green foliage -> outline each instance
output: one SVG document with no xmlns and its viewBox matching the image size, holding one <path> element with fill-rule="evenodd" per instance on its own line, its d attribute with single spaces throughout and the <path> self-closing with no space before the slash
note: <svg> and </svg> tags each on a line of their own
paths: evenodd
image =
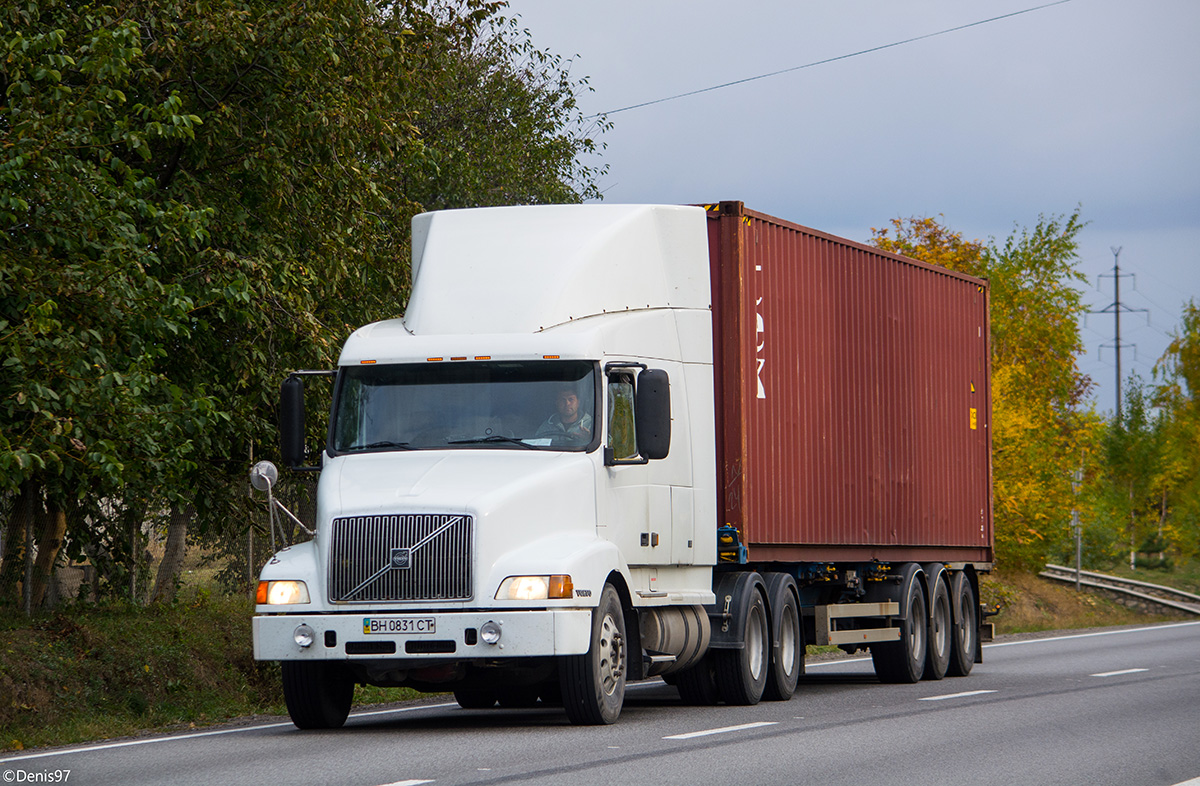
<svg viewBox="0 0 1200 786">
<path fill-rule="evenodd" d="M 333 365 L 340 342 L 357 325 L 400 313 L 408 293 L 408 220 L 420 209 L 520 201 L 573 201 L 596 194 L 595 171 L 576 162 L 597 145 L 581 133 L 573 82 L 561 61 L 539 50 L 499 16 L 503 4 L 482 0 L 376 3 L 369 0 L 324 0 L 299 6 L 262 0 L 224 0 L 198 5 L 172 0 L 121 0 L 89 6 L 62 0 L 23 0 L 0 11 L 0 312 L 0 502 L 11 502 L 23 488 L 43 507 L 69 511 L 68 552 L 111 563 L 106 584 L 118 587 L 115 564 L 134 558 L 139 532 L 171 505 L 192 505 L 200 535 L 243 536 L 249 519 L 240 508 L 248 459 L 274 453 L 276 390 L 287 370 Z"/>
<path fill-rule="evenodd" d="M 428 209 L 534 203 L 570 203 L 601 197 L 596 180 L 608 167 L 589 163 L 602 148 L 596 138 L 611 126 L 603 117 L 585 121 L 578 109 L 575 95 L 588 88 L 586 79 L 573 80 L 570 61 L 534 46 L 527 30 L 520 29 L 517 19 L 500 17 L 501 3 L 485 1 L 469 15 L 456 14 L 454 4 L 435 3 L 427 10 L 408 9 L 416 49 L 422 54 L 405 97 L 421 133 L 420 144 L 410 147 L 404 165 L 398 172 L 397 188 Z"/>
<path fill-rule="evenodd" d="M 1184 307 L 1180 327 L 1155 368 L 1155 378 L 1161 381 L 1154 391 L 1154 402 L 1161 414 L 1161 439 L 1156 489 L 1160 491 L 1161 523 L 1164 536 L 1172 550 L 1184 559 L 1195 559 L 1200 553 L 1200 397 L 1200 310 L 1192 300 Z"/>
<path fill-rule="evenodd" d="M 1101 441 L 1103 481 L 1099 488 L 1099 505 L 1111 513 L 1116 520 L 1123 522 L 1127 554 L 1136 552 L 1138 543 L 1159 519 L 1157 492 L 1160 486 L 1160 460 L 1163 444 L 1164 419 L 1151 410 L 1148 391 L 1142 380 L 1135 374 L 1128 381 L 1124 395 L 1124 406 L 1119 416 L 1106 424 Z"/>
<path fill-rule="evenodd" d="M 144 161 L 151 140 L 188 140 L 198 119 L 183 112 L 175 91 L 138 101 L 131 98 L 142 54 L 135 25 L 127 21 L 101 26 L 91 17 L 79 20 L 71 35 L 30 15 L 31 6 L 6 12 L 0 34 L 8 50 L 2 79 L 7 101 L 0 124 L 6 135 L 0 154 L 0 238 L 0 335 L 5 373 L 0 379 L 0 481 L 8 492 L 34 476 L 59 479 L 57 494 L 89 484 L 105 494 L 127 482 L 162 483 L 166 466 L 194 464 L 194 446 L 186 432 L 205 426 L 214 415 L 214 401 L 207 395 L 184 397 L 159 368 L 170 342 L 189 333 L 188 313 L 195 303 L 181 284 L 157 277 L 167 247 L 193 253 L 203 244 L 210 212 L 158 197 L 153 179 L 130 162 Z"/>
<path fill-rule="evenodd" d="M 1122 412 L 1105 424 L 1102 437 L 1102 460 L 1095 471 L 1091 490 L 1093 525 L 1116 535 L 1110 565 L 1097 565 L 1102 569 L 1117 564 L 1161 568 L 1194 560 L 1200 552 L 1200 406 L 1195 399 L 1196 384 L 1200 384 L 1200 310 L 1191 302 L 1183 310 L 1180 327 L 1154 370 L 1155 383 L 1148 383 L 1135 376 L 1126 383 Z"/>
</svg>

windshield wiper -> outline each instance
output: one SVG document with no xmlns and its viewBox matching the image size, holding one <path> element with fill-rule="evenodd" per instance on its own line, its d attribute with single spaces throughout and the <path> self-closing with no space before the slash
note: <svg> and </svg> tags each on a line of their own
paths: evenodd
<svg viewBox="0 0 1200 786">
<path fill-rule="evenodd" d="M 519 445 L 528 449 L 536 449 L 536 447 L 518 438 L 501 435 L 490 435 L 485 437 L 465 439 L 451 440 L 446 444 L 471 444 L 502 443 Z"/>
<path fill-rule="evenodd" d="M 364 450 L 370 450 L 384 448 L 404 449 L 405 450 L 412 449 L 409 442 L 385 441 L 374 442 L 366 445 L 355 445 L 348 449 L 353 451 Z"/>
</svg>

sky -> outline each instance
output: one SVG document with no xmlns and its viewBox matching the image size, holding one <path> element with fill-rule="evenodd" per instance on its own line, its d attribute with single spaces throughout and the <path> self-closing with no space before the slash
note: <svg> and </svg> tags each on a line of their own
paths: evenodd
<svg viewBox="0 0 1200 786">
<path fill-rule="evenodd" d="M 1148 379 L 1179 324 L 1184 304 L 1200 298 L 1200 3 L 1195 0 L 1069 0 L 1032 11 L 1048 0 L 878 0 L 723 2 L 704 0 L 607 0 L 603 3 L 556 0 L 510 0 L 509 9 L 538 47 L 569 58 L 572 77 L 587 77 L 591 90 L 578 97 L 584 115 L 606 112 L 614 127 L 600 137 L 608 170 L 599 183 L 607 203 L 701 203 L 739 199 L 750 208 L 862 242 L 894 218 L 934 216 L 969 239 L 1002 241 L 1020 227 L 1033 227 L 1041 216 L 1070 215 L 1077 207 L 1087 225 L 1078 237 L 1083 300 L 1097 312 L 1080 321 L 1085 348 L 1079 367 L 1097 383 L 1091 399 L 1099 412 L 1112 414 L 1116 388 L 1114 249 L 1120 248 L 1120 302 L 1126 311 L 1121 317 L 1121 372 Z M 635 109 L 613 110 L 812 63 L 811 67 Z M 887 45 L 967 25 L 973 26 L 895 46 Z"/>
</svg>

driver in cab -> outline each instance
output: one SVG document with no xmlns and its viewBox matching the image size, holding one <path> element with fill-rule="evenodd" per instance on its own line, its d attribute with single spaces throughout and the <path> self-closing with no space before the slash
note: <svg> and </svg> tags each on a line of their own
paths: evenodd
<svg viewBox="0 0 1200 786">
<path fill-rule="evenodd" d="M 565 386 L 558 391 L 556 402 L 556 412 L 543 423 L 536 433 L 536 437 L 565 437 L 567 441 L 576 444 L 585 444 L 591 441 L 593 430 L 593 418 L 591 414 L 580 410 L 580 399 L 577 392 L 573 386 Z"/>
</svg>

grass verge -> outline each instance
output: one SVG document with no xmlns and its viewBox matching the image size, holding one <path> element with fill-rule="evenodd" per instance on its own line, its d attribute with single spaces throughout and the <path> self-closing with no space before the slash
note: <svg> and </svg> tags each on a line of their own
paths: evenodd
<svg viewBox="0 0 1200 786">
<path fill-rule="evenodd" d="M 1072 586 L 1049 582 L 1031 573 L 1011 573 L 995 572 L 981 578 L 981 602 L 990 606 L 1000 605 L 1002 613 L 988 620 L 994 622 L 997 634 L 1003 634 L 1100 627 L 1179 620 L 1181 615 L 1155 615 L 1134 611 L 1104 597 L 1085 591 L 1077 593 Z"/>
<path fill-rule="evenodd" d="M 143 731 L 195 727 L 253 714 L 285 714 L 278 663 L 257 663 L 253 658 L 250 622 L 254 605 L 246 598 L 211 595 L 201 589 L 185 602 L 147 607 L 125 605 L 73 606 L 29 620 L 9 609 L 0 609 L 0 752 L 132 735 Z M 356 705 L 416 697 L 413 691 L 358 688 Z"/>
</svg>

